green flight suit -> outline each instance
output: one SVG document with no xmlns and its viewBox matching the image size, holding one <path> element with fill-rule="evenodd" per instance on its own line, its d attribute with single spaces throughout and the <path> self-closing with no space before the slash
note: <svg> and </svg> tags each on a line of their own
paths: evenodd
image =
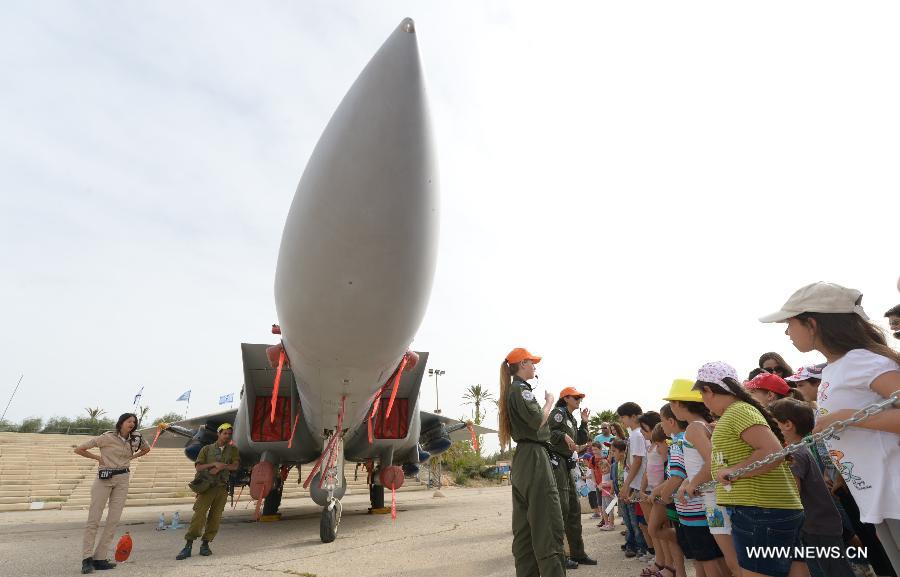
<svg viewBox="0 0 900 577">
<path fill-rule="evenodd" d="M 507 400 L 511 436 L 517 444 L 510 472 L 513 501 L 512 525 L 513 535 L 512 552 L 515 557 L 516 577 L 565 577 L 565 559 L 563 547 L 564 530 L 557 487 L 550 465 L 547 444 L 551 435 L 545 422 L 542 426 L 543 411 L 528 383 L 516 378 L 511 385 Z"/>
<path fill-rule="evenodd" d="M 588 440 L 587 423 L 583 422 L 579 428 L 574 417 L 565 406 L 557 406 L 551 411 L 548 423 L 550 434 L 551 465 L 558 487 L 566 536 L 569 546 L 570 558 L 577 560 L 586 556 L 582 534 L 581 508 L 570 466 L 572 453 L 565 441 L 566 434 L 577 444 L 585 444 Z"/>
<path fill-rule="evenodd" d="M 227 485 L 230 472 L 222 469 L 217 475 L 208 474 L 213 480 L 212 486 L 202 493 L 198 494 L 193 507 L 194 514 L 185 537 L 186 541 L 192 541 L 202 536 L 202 541 L 212 541 L 218 532 L 221 519 L 227 500 Z M 215 462 L 221 462 L 227 464 L 238 463 L 240 459 L 238 449 L 231 444 L 221 448 L 215 443 L 203 447 L 197 457 L 196 464 L 211 464 Z"/>
</svg>

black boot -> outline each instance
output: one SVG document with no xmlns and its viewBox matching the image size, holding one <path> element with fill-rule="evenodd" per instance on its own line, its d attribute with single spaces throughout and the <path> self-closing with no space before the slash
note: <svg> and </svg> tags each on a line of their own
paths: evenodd
<svg viewBox="0 0 900 577">
<path fill-rule="evenodd" d="M 191 557 L 192 549 L 192 541 L 187 541 L 184 547 L 179 553 L 176 557 L 176 560 L 182 560 Z"/>
<path fill-rule="evenodd" d="M 579 567 L 579 564 L 573 560 L 569 558 L 566 558 L 566 567 L 565 567 L 567 570 L 576 569 Z"/>
<path fill-rule="evenodd" d="M 86 574 L 92 573 L 94 569 L 93 564 L 93 560 L 92 556 L 87 558 L 83 559 L 81 573 Z"/>
<path fill-rule="evenodd" d="M 597 565 L 597 561 L 591 558 L 586 554 L 585 554 L 580 557 L 571 559 L 575 561 L 581 565 Z"/>
<path fill-rule="evenodd" d="M 105 570 L 114 569 L 117 565 L 116 563 L 112 563 L 108 560 L 93 560 L 93 568 L 97 570 Z"/>
<path fill-rule="evenodd" d="M 205 540 L 201 542 L 201 545 L 199 550 L 199 554 L 203 556 L 207 556 L 212 555 L 212 552 L 209 546 L 209 542 Z"/>
</svg>

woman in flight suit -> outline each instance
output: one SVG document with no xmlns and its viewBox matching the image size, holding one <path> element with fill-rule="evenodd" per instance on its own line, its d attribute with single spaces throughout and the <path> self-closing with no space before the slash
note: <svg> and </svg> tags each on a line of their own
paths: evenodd
<svg viewBox="0 0 900 577">
<path fill-rule="evenodd" d="M 548 450 L 550 435 L 547 421 L 553 406 L 553 395 L 546 393 L 543 409 L 537 401 L 528 380 L 535 376 L 535 365 L 542 359 L 521 348 L 517 348 L 509 353 L 501 365 L 499 405 L 499 435 L 501 447 L 509 446 L 511 440 L 517 443 L 510 475 L 513 499 L 512 529 L 513 533 L 512 551 L 514 556 L 517 577 L 565 577 L 565 558 L 563 548 L 564 529 L 557 487 L 550 465 Z"/>
<path fill-rule="evenodd" d="M 560 393 L 560 397 L 548 420 L 550 431 L 550 460 L 559 493 L 566 536 L 569 546 L 570 557 L 567 561 L 567 568 L 577 568 L 579 564 L 594 565 L 598 563 L 585 553 L 582 535 L 581 516 L 581 507 L 571 472 L 577 465 L 577 460 L 573 458 L 573 453 L 579 452 L 587 446 L 589 409 L 581 409 L 581 427 L 577 425 L 574 415 L 585 395 L 572 387 L 567 387 Z"/>
</svg>

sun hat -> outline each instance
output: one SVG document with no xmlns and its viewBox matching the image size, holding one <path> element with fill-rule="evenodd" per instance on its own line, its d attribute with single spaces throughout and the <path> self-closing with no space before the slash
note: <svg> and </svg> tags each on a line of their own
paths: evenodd
<svg viewBox="0 0 900 577">
<path fill-rule="evenodd" d="M 823 368 L 828 364 L 824 363 L 822 364 L 812 365 L 801 368 L 794 374 L 785 378 L 785 381 L 792 382 L 798 382 L 813 379 L 822 380 L 822 374 Z"/>
<path fill-rule="evenodd" d="M 697 381 L 692 388 L 700 390 L 697 383 L 702 382 L 717 384 L 724 388 L 730 395 L 730 389 L 723 379 L 730 378 L 735 381 L 740 382 L 735 369 L 730 365 L 721 361 L 715 361 L 704 364 L 698 371 Z"/>
<path fill-rule="evenodd" d="M 702 402 L 702 397 L 699 391 L 693 390 L 694 381 L 687 379 L 675 379 L 671 385 L 669 394 L 662 400 L 669 401 L 696 402 Z"/>
<path fill-rule="evenodd" d="M 524 348 L 514 348 L 506 357 L 506 361 L 510 364 L 516 364 L 528 359 L 535 363 L 535 364 L 540 362 L 542 357 L 534 355 Z"/>
<path fill-rule="evenodd" d="M 217 428 L 217 432 L 221 432 L 224 430 L 231 429 L 233 428 L 231 424 L 229 423 L 223 423 Z"/>
<path fill-rule="evenodd" d="M 745 389 L 751 390 L 756 389 L 767 390 L 782 395 L 787 395 L 790 391 L 790 387 L 785 380 L 777 375 L 770 373 L 761 373 L 743 385 Z"/>
<path fill-rule="evenodd" d="M 856 313 L 864 319 L 869 320 L 861 305 L 862 293 L 855 289 L 851 289 L 835 284 L 820 281 L 803 287 L 795 292 L 782 307 L 779 311 L 762 317 L 758 320 L 764 323 L 783 322 L 805 312 L 812 313 Z"/>
</svg>

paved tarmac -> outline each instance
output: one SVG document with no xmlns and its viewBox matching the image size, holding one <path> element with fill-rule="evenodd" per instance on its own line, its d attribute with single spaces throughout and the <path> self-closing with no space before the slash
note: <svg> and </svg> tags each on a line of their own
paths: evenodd
<svg viewBox="0 0 900 577">
<path fill-rule="evenodd" d="M 424 577 L 430 575 L 445 577 L 515 577 L 511 552 L 511 499 L 509 486 L 443 490 L 444 498 L 435 498 L 430 490 L 398 494 L 398 518 L 392 522 L 390 515 L 367 515 L 368 495 L 350 495 L 344 499 L 344 514 L 335 543 L 321 544 L 319 537 L 319 509 L 308 500 L 283 501 L 283 520 L 271 523 L 252 523 L 252 511 L 241 502 L 235 510 L 227 509 L 221 530 L 212 544 L 214 556 L 200 557 L 195 543 L 194 557 L 183 561 L 174 560 L 183 543 L 185 529 L 156 531 L 159 513 L 165 511 L 168 521 L 176 509 L 185 523 L 192 515 L 190 508 L 126 508 L 116 539 L 127 530 L 135 541 L 131 558 L 112 571 L 98 572 L 103 577 L 149 576 L 156 577 L 207 576 L 223 577 L 287 575 L 325 577 Z M 87 511 L 38 511 L 0 513 L 0 577 L 42 577 L 80 574 L 80 548 Z M 624 558 L 619 546 L 623 539 L 618 532 L 600 532 L 588 515 L 582 516 L 587 551 L 601 562 L 597 567 L 583 566 L 570 573 L 576 577 L 605 576 L 626 577 L 639 574 L 643 563 Z"/>
</svg>

